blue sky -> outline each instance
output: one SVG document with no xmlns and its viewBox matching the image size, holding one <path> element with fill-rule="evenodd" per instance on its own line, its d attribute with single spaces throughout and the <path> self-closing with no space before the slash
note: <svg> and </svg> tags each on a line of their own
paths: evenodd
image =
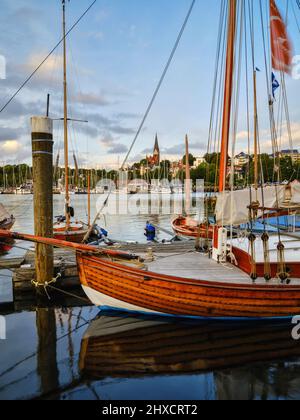
<svg viewBox="0 0 300 420">
<path fill-rule="evenodd" d="M 70 149 L 78 151 L 80 163 L 96 166 L 114 166 L 124 157 L 137 129 L 169 55 L 192 0 L 98 0 L 93 8 L 71 35 L 68 43 L 70 114 L 73 118 L 89 119 L 89 124 L 75 123 L 70 127 Z M 183 154 L 185 133 L 189 134 L 192 152 L 197 156 L 205 154 L 208 135 L 220 6 L 221 0 L 198 0 L 175 58 L 143 131 L 133 151 L 131 159 L 140 159 L 153 148 L 155 134 L 158 133 L 163 156 L 174 159 Z M 13 0 L 1 0 L 1 22 L 0 53 L 7 59 L 7 80 L 0 80 L 1 103 L 12 93 L 55 44 L 61 35 L 61 5 L 59 0 Z M 7 109 L 0 116 L 0 161 L 15 162 L 25 161 L 30 162 L 30 137 L 29 116 L 45 113 L 47 92 L 51 93 L 51 115 L 55 118 L 62 116 L 62 52 L 60 48 Z M 259 93 L 260 123 L 262 148 L 268 150 L 269 142 L 264 66 L 259 29 L 257 25 L 257 66 L 263 70 L 259 76 Z M 300 146 L 300 81 L 287 77 L 287 89 L 295 148 Z M 67 5 L 67 21 L 70 26 L 90 4 L 89 0 L 72 0 Z M 241 96 L 237 151 L 245 149 L 245 103 L 243 93 Z M 295 18 L 290 8 L 289 31 L 294 44 L 295 54 L 300 54 L 299 42 L 300 37 Z M 56 150 L 62 147 L 62 123 L 56 122 L 55 136 Z M 295 0 L 289 0 L 294 6 L 300 23 L 300 13 Z M 277 0 L 282 12 L 286 7 L 286 0 Z M 287 137 L 283 132 L 282 145 L 287 147 Z"/>
</svg>

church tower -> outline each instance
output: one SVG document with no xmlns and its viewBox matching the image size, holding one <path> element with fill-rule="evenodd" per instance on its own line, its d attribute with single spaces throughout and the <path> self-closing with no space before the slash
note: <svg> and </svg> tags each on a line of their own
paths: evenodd
<svg viewBox="0 0 300 420">
<path fill-rule="evenodd" d="M 156 133 L 154 149 L 153 151 L 153 155 L 149 157 L 148 156 L 146 157 L 148 164 L 151 168 L 158 167 L 160 166 L 160 151 L 157 134 Z"/>
</svg>

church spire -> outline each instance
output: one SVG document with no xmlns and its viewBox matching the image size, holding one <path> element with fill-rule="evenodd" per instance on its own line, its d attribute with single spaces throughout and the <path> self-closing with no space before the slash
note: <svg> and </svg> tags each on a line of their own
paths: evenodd
<svg viewBox="0 0 300 420">
<path fill-rule="evenodd" d="M 160 151 L 158 139 L 158 135 L 156 133 L 155 142 L 153 156 L 153 158 L 155 162 L 154 161 L 155 165 L 155 166 L 159 166 L 160 162 Z"/>
<path fill-rule="evenodd" d="M 160 151 L 158 139 L 158 135 L 156 134 L 154 147 L 153 156 L 148 157 L 148 155 L 146 158 L 148 162 L 148 163 L 152 168 L 154 167 L 158 167 L 160 164 Z"/>
<path fill-rule="evenodd" d="M 159 153 L 160 152 L 158 140 L 158 135 L 156 134 L 155 140 L 154 151 L 154 155 L 156 151 L 157 152 Z"/>
</svg>

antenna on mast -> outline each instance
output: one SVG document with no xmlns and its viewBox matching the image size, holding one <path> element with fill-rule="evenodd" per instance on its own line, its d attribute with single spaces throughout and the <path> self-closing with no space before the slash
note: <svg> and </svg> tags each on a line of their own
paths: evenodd
<svg viewBox="0 0 300 420">
<path fill-rule="evenodd" d="M 48 92 L 47 99 L 47 105 L 46 116 L 49 117 L 50 103 L 50 95 Z"/>
</svg>

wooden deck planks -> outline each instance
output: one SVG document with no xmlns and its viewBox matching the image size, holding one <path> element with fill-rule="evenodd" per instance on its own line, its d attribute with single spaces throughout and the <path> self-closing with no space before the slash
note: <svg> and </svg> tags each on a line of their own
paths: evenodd
<svg viewBox="0 0 300 420">
<path fill-rule="evenodd" d="M 225 283 L 233 283 L 252 284 L 252 281 L 248 275 L 236 267 L 232 266 L 229 264 L 219 264 L 211 259 L 206 255 L 196 252 L 191 253 L 187 253 L 184 255 L 177 255 L 167 256 L 163 258 L 157 258 L 154 262 L 147 264 L 149 271 L 165 275 L 181 277 L 198 280 L 222 282 Z M 264 279 L 261 278 L 256 280 L 255 284 L 267 284 Z M 293 279 L 291 284 L 300 284 L 300 279 Z M 278 279 L 274 279 L 268 283 L 271 284 L 278 284 Z"/>
</svg>

